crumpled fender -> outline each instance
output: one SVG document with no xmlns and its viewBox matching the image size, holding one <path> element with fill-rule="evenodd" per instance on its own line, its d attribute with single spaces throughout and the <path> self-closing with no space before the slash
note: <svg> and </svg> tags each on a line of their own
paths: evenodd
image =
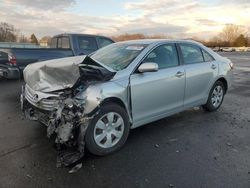
<svg viewBox="0 0 250 188">
<path fill-rule="evenodd" d="M 104 101 L 108 99 L 117 99 L 121 101 L 125 107 L 130 119 L 130 122 L 132 122 L 132 118 L 129 110 L 127 109 L 131 108 L 128 106 L 129 102 L 128 103 L 130 95 L 129 97 L 128 85 L 129 85 L 128 81 L 123 81 L 129 79 L 122 79 L 124 80 L 119 80 L 111 81 L 103 83 L 99 83 L 92 85 L 91 85 L 85 90 L 81 92 L 77 95 L 75 97 L 78 101 L 79 99 L 84 101 L 84 113 L 86 114 L 90 114 L 94 111 L 99 108 Z"/>
</svg>

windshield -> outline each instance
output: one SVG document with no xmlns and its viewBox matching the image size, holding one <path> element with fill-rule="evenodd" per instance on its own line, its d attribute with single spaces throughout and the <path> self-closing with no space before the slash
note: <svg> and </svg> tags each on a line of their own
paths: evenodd
<svg viewBox="0 0 250 188">
<path fill-rule="evenodd" d="M 117 44 L 112 44 L 97 51 L 92 55 L 91 56 L 92 59 L 105 65 L 116 71 L 119 71 L 125 69 L 140 53 L 147 45 L 146 44 L 142 44 L 122 43 L 115 43 Z"/>
</svg>

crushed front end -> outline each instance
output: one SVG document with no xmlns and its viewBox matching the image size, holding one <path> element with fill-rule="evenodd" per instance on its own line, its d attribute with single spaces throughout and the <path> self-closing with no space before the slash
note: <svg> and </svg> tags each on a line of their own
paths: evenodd
<svg viewBox="0 0 250 188">
<path fill-rule="evenodd" d="M 74 57 L 66 58 L 56 60 L 52 60 L 28 65 L 24 71 L 24 78 L 26 85 L 22 87 L 21 102 L 21 107 L 25 117 L 31 120 L 38 121 L 47 126 L 47 136 L 50 137 L 55 134 L 55 144 L 58 150 L 63 151 L 58 154 L 57 166 L 68 166 L 76 162 L 83 157 L 85 145 L 84 137 L 91 118 L 95 116 L 95 111 L 98 107 L 99 101 L 98 97 L 90 96 L 86 93 L 89 87 L 95 84 L 104 82 L 111 79 L 115 73 L 108 71 L 93 60 L 87 56 L 78 56 Z M 89 96 L 89 100 L 85 99 Z"/>
<path fill-rule="evenodd" d="M 79 102 L 79 100 L 75 100 L 70 89 L 62 92 L 50 93 L 43 93 L 32 90 L 27 84 L 23 87 L 21 97 L 21 103 L 22 109 L 26 118 L 33 120 L 38 121 L 47 126 L 47 136 L 50 137 L 55 133 L 56 137 L 55 142 L 58 149 L 65 148 L 70 148 L 72 154 L 62 155 L 60 152 L 60 163 L 62 163 L 57 166 L 67 166 L 75 162 L 81 158 L 84 154 L 84 136 L 88 125 L 89 117 L 84 112 L 84 103 Z M 67 156 L 67 158 L 63 159 L 64 156 Z"/>
</svg>

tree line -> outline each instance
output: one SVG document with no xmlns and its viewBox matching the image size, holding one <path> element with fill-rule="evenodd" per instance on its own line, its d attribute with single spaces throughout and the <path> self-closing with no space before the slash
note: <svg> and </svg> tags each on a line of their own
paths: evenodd
<svg viewBox="0 0 250 188">
<path fill-rule="evenodd" d="M 208 40 L 203 40 L 195 38 L 190 38 L 192 39 L 201 42 L 205 45 L 209 47 L 235 47 L 250 46 L 250 38 L 247 33 L 242 26 L 235 25 L 231 24 L 227 24 L 221 32 L 216 36 Z M 51 37 L 49 36 L 45 36 L 38 40 L 34 33 L 29 37 L 24 36 L 21 32 L 12 25 L 7 23 L 2 22 L 1 24 L 0 22 L 0 42 L 10 42 L 31 43 L 38 44 L 44 42 L 50 45 L 51 41 Z M 144 39 L 167 38 L 171 38 L 171 36 L 168 36 L 163 34 L 159 35 L 160 34 L 154 35 L 145 35 L 140 33 L 134 34 L 130 34 L 126 33 L 127 34 L 125 34 L 118 35 L 110 37 L 115 41 L 121 41 L 139 39 Z"/>
<path fill-rule="evenodd" d="M 0 25 L 0 42 L 9 42 L 26 43 L 31 43 L 39 45 L 38 44 L 43 40 L 49 43 L 51 41 L 51 37 L 49 36 L 42 37 L 39 41 L 37 37 L 36 37 L 34 33 L 29 36 L 31 37 L 27 37 L 20 32 L 20 30 L 16 29 L 13 25 L 3 22 L 1 22 Z"/>
</svg>

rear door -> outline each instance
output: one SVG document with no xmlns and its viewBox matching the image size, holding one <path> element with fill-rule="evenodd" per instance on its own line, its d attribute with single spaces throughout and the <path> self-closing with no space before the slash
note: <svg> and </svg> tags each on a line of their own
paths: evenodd
<svg viewBox="0 0 250 188">
<path fill-rule="evenodd" d="M 179 45 L 180 49 L 183 59 L 184 67 L 186 74 L 186 86 L 185 91 L 184 106 L 190 106 L 199 105 L 205 103 L 207 99 L 208 95 L 209 89 L 211 85 L 218 73 L 218 67 L 217 63 L 211 55 L 203 49 L 198 46 L 198 45 L 187 43 L 180 43 Z"/>
<path fill-rule="evenodd" d="M 158 64 L 159 68 L 158 72 L 148 72 L 142 73 L 136 72 L 132 74 L 130 79 L 131 91 L 131 99 L 132 111 L 134 126 L 138 126 L 161 118 L 168 113 L 179 109 L 183 107 L 183 103 L 185 83 L 185 75 L 183 66 L 179 66 L 178 57 L 175 44 L 165 44 L 157 47 L 148 54 L 142 63 L 149 62 L 153 62 Z"/>
</svg>

